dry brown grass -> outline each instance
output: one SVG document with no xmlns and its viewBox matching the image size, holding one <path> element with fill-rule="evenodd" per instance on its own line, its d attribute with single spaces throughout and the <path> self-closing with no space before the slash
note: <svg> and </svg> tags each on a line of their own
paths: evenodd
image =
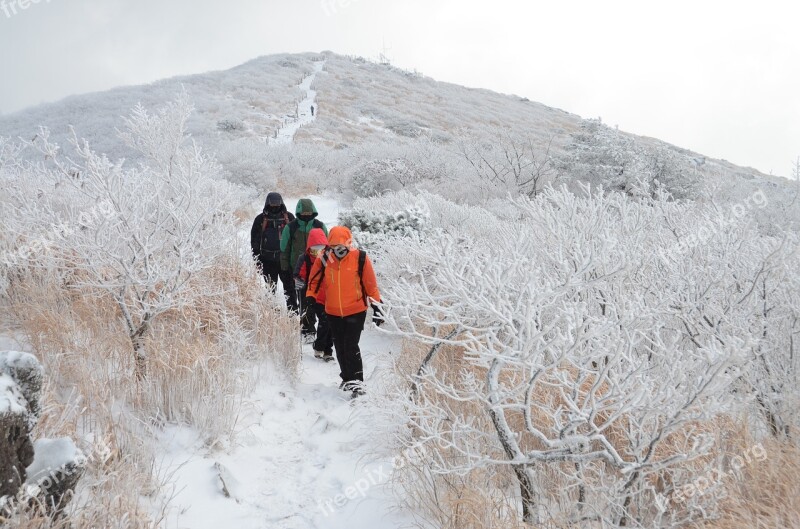
<svg viewBox="0 0 800 529">
<path fill-rule="evenodd" d="M 458 476 L 433 474 L 422 457 L 396 474 L 397 483 L 401 488 L 409 508 L 420 515 L 419 527 L 458 528 L 502 528 L 515 529 L 522 526 L 518 509 L 518 485 L 510 468 L 477 469 Z M 769 459 L 746 467 L 742 476 L 734 477 L 731 473 L 719 484 L 726 499 L 717 503 L 711 493 L 706 499 L 721 513 L 718 521 L 697 525 L 706 529 L 726 529 L 730 527 L 800 527 L 800 451 L 793 446 L 769 440 L 762 442 Z M 689 452 L 692 444 L 702 436 L 717 438 L 712 451 L 707 455 L 647 476 L 646 480 L 655 491 L 663 493 L 670 500 L 669 510 L 685 514 L 685 505 L 671 492 L 677 483 L 692 483 L 708 474 L 708 469 L 727 464 L 737 454 L 746 454 L 759 442 L 732 417 L 720 416 L 708 421 L 692 423 L 665 438 L 656 449 L 655 459 Z M 546 527 L 589 527 L 588 522 L 569 520 L 576 510 L 578 485 L 585 484 L 588 491 L 611 475 L 621 478 L 616 470 L 601 462 L 583 465 L 579 474 L 572 463 L 540 465 L 535 469 L 536 484 Z M 493 432 L 493 427 L 481 406 L 473 402 L 458 402 L 433 392 L 423 384 L 420 388 L 420 402 L 438 406 L 474 420 L 474 425 L 487 432 Z M 459 374 L 468 368 L 478 379 L 486 374 L 465 361 L 463 352 L 452 346 L 442 346 L 433 365 L 440 379 L 457 382 Z M 533 420 L 546 431 L 554 422 L 549 410 L 558 409 L 560 396 L 554 392 L 536 392 Z M 403 345 L 397 367 L 405 377 L 415 372 L 430 348 L 407 340 Z M 631 453 L 625 417 L 608 429 L 608 439 L 623 456 Z M 542 448 L 525 431 L 522 413 L 506 413 L 513 430 L 521 432 L 520 443 L 524 450 Z M 594 380 L 589 376 L 581 380 L 574 369 L 565 368 L 557 375 L 566 376 L 580 387 L 579 395 L 586 397 Z M 455 462 L 459 456 L 450 449 L 425 444 L 436 453 L 432 457 Z M 484 453 L 503 459 L 499 446 L 483 446 Z M 503 372 L 504 382 L 514 382 L 517 375 L 512 372 Z M 643 505 L 636 512 L 646 517 L 651 506 Z M 598 391 L 602 394 L 608 389 L 600 387 Z"/>
<path fill-rule="evenodd" d="M 157 466 L 153 432 L 166 422 L 191 425 L 204 435 L 208 447 L 231 445 L 244 399 L 261 373 L 276 371 L 258 367 L 269 361 L 289 378 L 296 379 L 300 366 L 299 330 L 295 318 L 288 314 L 282 300 L 268 293 L 258 272 L 250 264 L 231 259 L 195 277 L 198 293 L 189 305 L 165 314 L 155 324 L 145 343 L 148 359 L 147 379 L 136 380 L 131 343 L 114 301 L 100 292 L 70 287 L 76 283 L 68 273 L 49 271 L 30 271 L 17 276 L 4 301 L 17 331 L 24 335 L 49 375 L 43 398 L 44 408 L 34 437 L 72 436 L 88 456 L 100 445 L 105 456 L 91 459 L 69 512 L 74 527 L 135 528 L 157 527 L 169 501 L 169 478 Z M 59 523 L 27 512 L 17 516 L 8 528 L 60 528 Z"/>
<path fill-rule="evenodd" d="M 781 528 L 790 529 L 800 528 L 800 448 L 788 441 L 780 441 L 773 438 L 757 439 L 743 426 L 730 430 L 726 456 L 729 461 L 738 455 L 744 462 L 739 472 L 729 471 L 724 478 L 726 498 L 721 501 L 719 519 L 695 525 L 699 529 Z M 764 458 L 753 458 L 755 445 L 763 449 Z"/>
</svg>

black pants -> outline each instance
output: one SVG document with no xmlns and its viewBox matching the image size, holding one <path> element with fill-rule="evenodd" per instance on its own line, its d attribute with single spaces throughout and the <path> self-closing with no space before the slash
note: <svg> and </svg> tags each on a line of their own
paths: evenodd
<svg viewBox="0 0 800 529">
<path fill-rule="evenodd" d="M 313 310 L 315 312 L 318 323 L 316 331 L 316 339 L 313 345 L 314 351 L 323 351 L 327 356 L 333 353 L 333 339 L 330 328 L 324 305 L 315 302 Z"/>
<path fill-rule="evenodd" d="M 316 322 L 317 318 L 315 306 L 310 307 L 306 307 L 305 301 L 307 289 L 304 287 L 298 291 L 301 310 L 301 331 L 303 335 L 312 335 L 316 333 Z"/>
<path fill-rule="evenodd" d="M 360 337 L 364 327 L 367 311 L 349 316 L 341 317 L 328 314 L 327 317 L 336 350 L 336 355 L 341 371 L 340 376 L 344 382 L 357 381 L 363 381 L 363 365 L 359 345 Z"/>
<path fill-rule="evenodd" d="M 298 311 L 298 307 L 295 290 L 294 280 L 291 271 L 281 271 L 280 261 L 261 261 L 261 267 L 266 283 L 276 289 L 279 278 L 283 286 L 284 296 L 286 300 L 287 308 L 296 312 Z"/>
</svg>

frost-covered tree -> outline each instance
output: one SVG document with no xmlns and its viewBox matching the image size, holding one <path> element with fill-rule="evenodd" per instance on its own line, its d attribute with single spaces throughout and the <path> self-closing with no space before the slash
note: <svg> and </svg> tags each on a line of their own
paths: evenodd
<svg viewBox="0 0 800 529">
<path fill-rule="evenodd" d="M 73 133 L 72 145 L 77 157 L 66 159 L 49 139 L 49 132 L 43 129 L 31 145 L 44 156 L 44 161 L 19 168 L 15 181 L 24 182 L 11 197 L 16 224 L 9 226 L 21 245 L 37 244 L 44 251 L 20 254 L 41 266 L 56 264 L 62 269 L 75 271 L 70 277 L 71 285 L 114 298 L 130 340 L 137 376 L 144 377 L 147 371 L 145 341 L 155 321 L 169 311 L 178 311 L 204 288 L 192 281 L 197 273 L 210 267 L 222 256 L 229 254 L 235 233 L 231 215 L 240 196 L 233 186 L 217 178 L 220 170 L 214 159 L 204 154 L 186 133 L 186 122 L 193 107 L 184 95 L 153 114 L 137 105 L 119 135 L 127 145 L 141 153 L 145 161 L 137 167 L 127 167 L 121 162 L 113 162 L 95 152 Z"/>
<path fill-rule="evenodd" d="M 503 193 L 509 192 L 534 197 L 547 185 L 555 182 L 557 174 L 550 152 L 552 138 L 544 148 L 537 148 L 532 139 L 505 129 L 491 129 L 488 137 L 484 136 L 480 138 L 472 136 L 460 140 L 457 145 L 458 152 L 468 163 L 483 186 L 496 189 Z"/>
<path fill-rule="evenodd" d="M 568 175 L 598 187 L 621 192 L 634 196 L 654 196 L 659 192 L 666 192 L 676 199 L 696 198 L 699 187 L 697 177 L 690 169 L 689 160 L 672 150 L 660 145 L 652 146 L 639 141 L 615 128 L 608 127 L 599 120 L 582 121 L 580 130 L 573 136 L 559 165 L 561 170 Z"/>
<path fill-rule="evenodd" d="M 686 234 L 675 226 L 698 226 L 713 215 L 705 206 L 668 201 L 665 195 L 651 201 L 633 200 L 620 193 L 574 195 L 566 191 L 546 190 L 537 199 L 512 202 L 520 217 L 513 224 L 496 221 L 488 234 L 468 216 L 460 219 L 462 234 L 433 233 L 423 241 L 409 239 L 387 249 L 382 263 L 394 272 L 384 277 L 387 318 L 395 332 L 430 348 L 421 365 L 409 373 L 413 389 L 408 409 L 410 435 L 404 440 L 410 447 L 428 454 L 427 470 L 434 475 L 463 475 L 479 468 L 509 466 L 516 478 L 524 520 L 531 523 L 544 518 L 607 526 L 676 527 L 712 513 L 720 496 L 713 487 L 702 495 L 677 501 L 681 488 L 720 463 L 714 433 L 742 401 L 741 386 L 765 354 L 770 359 L 796 336 L 792 297 L 771 298 L 766 310 L 785 314 L 775 326 L 775 343 L 768 343 L 755 320 L 757 288 L 763 274 L 791 260 L 791 253 L 776 261 L 761 249 L 765 243 L 746 222 L 720 227 L 699 246 L 680 245 Z M 797 402 L 798 391 L 786 383 L 768 396 L 785 406 Z M 790 380 L 772 370 L 757 375 L 753 386 L 757 395 L 768 381 Z M 444 345 L 461 352 L 439 362 L 436 356 Z"/>
</svg>

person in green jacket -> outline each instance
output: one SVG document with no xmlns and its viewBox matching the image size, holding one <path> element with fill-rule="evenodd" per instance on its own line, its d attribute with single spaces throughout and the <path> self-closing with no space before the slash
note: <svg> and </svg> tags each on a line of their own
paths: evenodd
<svg viewBox="0 0 800 529">
<path fill-rule="evenodd" d="M 300 255 L 306 251 L 309 234 L 313 228 L 321 228 L 327 237 L 328 231 L 324 223 L 317 219 L 318 213 L 313 201 L 307 198 L 303 198 L 298 201 L 296 208 L 296 219 L 287 224 L 283 231 L 280 244 L 281 256 L 281 270 L 291 276 L 291 272 Z M 305 311 L 299 305 L 305 298 L 306 289 L 302 288 L 299 294 L 299 299 L 293 299 L 290 308 L 301 313 L 302 321 L 302 332 L 307 341 L 315 336 L 316 318 L 313 311 Z M 291 285 L 291 291 L 295 291 L 295 286 Z"/>
</svg>

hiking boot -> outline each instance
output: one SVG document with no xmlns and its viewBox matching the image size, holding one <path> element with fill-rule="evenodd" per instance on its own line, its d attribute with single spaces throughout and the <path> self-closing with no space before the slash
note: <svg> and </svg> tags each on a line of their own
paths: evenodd
<svg viewBox="0 0 800 529">
<path fill-rule="evenodd" d="M 314 350 L 314 357 L 317 358 L 322 359 L 324 354 L 324 352 L 322 351 Z"/>
<path fill-rule="evenodd" d="M 322 359 L 326 362 L 331 362 L 335 360 L 334 356 L 330 353 L 325 353 L 322 357 Z"/>
<path fill-rule="evenodd" d="M 353 399 L 357 398 L 366 394 L 365 389 L 363 383 L 359 382 L 354 382 L 351 387 L 352 395 Z"/>
</svg>

